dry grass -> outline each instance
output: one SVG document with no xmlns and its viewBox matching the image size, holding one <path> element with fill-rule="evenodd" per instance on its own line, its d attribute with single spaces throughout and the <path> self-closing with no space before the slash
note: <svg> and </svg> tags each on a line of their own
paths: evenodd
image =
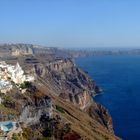
<svg viewBox="0 0 140 140">
<path fill-rule="evenodd" d="M 65 110 L 65 113 L 57 112 L 58 113 L 66 120 L 71 124 L 71 126 L 72 130 L 73 130 L 81 135 L 82 138 L 86 140 L 118 140 L 121 139 L 115 136 L 115 135 L 111 133 L 104 127 L 95 120 L 90 117 L 87 113 L 80 110 L 79 108 L 68 102 L 67 102 L 61 98 L 56 96 L 53 92 L 54 91 L 47 90 L 49 89 L 45 86 L 41 87 L 38 86 L 38 87 L 42 93 L 44 93 L 49 96 L 52 97 L 53 101 L 54 104 L 61 107 Z"/>
</svg>

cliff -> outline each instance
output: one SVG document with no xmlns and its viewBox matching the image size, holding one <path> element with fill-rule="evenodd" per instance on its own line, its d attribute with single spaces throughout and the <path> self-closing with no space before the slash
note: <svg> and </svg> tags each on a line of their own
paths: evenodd
<svg viewBox="0 0 140 140">
<path fill-rule="evenodd" d="M 51 56 L 50 53 L 44 55 L 36 54 L 33 52 L 35 54 L 25 55 L 21 53 L 19 57 L 16 54 L 16 57 L 11 57 L 11 59 L 4 59 L 8 63 L 15 63 L 18 61 L 26 73 L 34 75 L 35 79 L 34 83 L 28 83 L 24 85 L 18 87 L 14 82 L 13 85 L 14 89 L 6 94 L 0 94 L 2 101 L 0 106 L 1 110 L 0 113 L 0 117 L 1 121 L 8 120 L 15 120 L 22 124 L 22 132 L 17 136 L 21 139 L 26 136 L 26 139 L 36 139 L 40 137 L 48 137 L 48 131 L 51 132 L 51 138 L 57 140 L 62 139 L 66 139 L 69 137 L 73 140 L 83 139 L 92 140 L 96 139 L 100 140 L 107 139 L 114 140 L 119 138 L 115 136 L 113 132 L 112 119 L 109 113 L 102 105 L 98 104 L 92 99 L 94 95 L 99 92 L 99 88 L 96 84 L 96 82 L 92 79 L 69 58 L 58 58 L 56 54 Z M 20 87 L 24 87 L 26 89 L 21 89 Z M 37 132 L 39 135 L 35 136 Z M 24 135 L 22 134 L 27 133 Z"/>
<path fill-rule="evenodd" d="M 49 57 L 49 58 L 53 57 L 57 58 L 61 57 L 65 58 L 69 57 L 70 58 L 81 57 L 85 57 L 99 55 L 124 55 L 140 54 L 140 49 L 107 49 L 109 48 L 101 49 L 96 49 L 98 48 L 93 49 L 89 48 L 90 49 L 68 49 L 53 47 L 42 46 L 38 45 L 28 44 L 18 43 L 20 44 L 0 44 L 0 56 L 1 58 L 6 57 L 4 58 L 8 57 L 17 56 L 32 55 Z"/>
<path fill-rule="evenodd" d="M 89 113 L 91 117 L 95 119 L 104 126 L 111 132 L 113 132 L 112 120 L 111 117 L 108 112 L 104 107 L 99 104 L 97 104 L 93 101 L 92 96 L 99 93 L 99 88 L 96 84 L 96 82 L 91 79 L 86 73 L 76 66 L 72 60 L 70 59 L 61 59 L 63 60 L 58 60 L 50 63 L 44 67 L 40 67 L 39 65 L 35 65 L 35 71 L 38 76 L 45 81 L 47 86 L 53 85 L 50 90 L 54 90 L 54 93 L 58 96 L 69 102 L 73 104 L 77 107 L 83 110 L 91 110 L 87 113 Z"/>
<path fill-rule="evenodd" d="M 34 65 L 35 71 L 35 72 L 37 75 L 38 76 L 46 82 L 46 85 L 53 85 L 53 87 L 51 87 L 55 92 L 56 95 L 70 102 L 71 102 L 80 108 L 83 109 L 91 103 L 91 99 L 90 95 L 94 94 L 98 91 L 96 91 L 97 87 L 95 82 L 85 73 L 79 68 L 75 65 L 71 59 L 62 59 L 60 60 L 55 60 L 49 63 L 49 64 L 47 63 L 46 65 L 36 64 Z"/>
<path fill-rule="evenodd" d="M 33 45 L 27 44 L 1 44 L 0 47 L 0 57 L 5 57 L 16 56 L 31 55 L 33 54 Z"/>
</svg>

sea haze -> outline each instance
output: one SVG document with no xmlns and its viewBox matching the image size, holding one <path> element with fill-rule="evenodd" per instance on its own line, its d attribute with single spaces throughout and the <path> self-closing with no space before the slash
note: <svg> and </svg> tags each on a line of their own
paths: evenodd
<svg viewBox="0 0 140 140">
<path fill-rule="evenodd" d="M 95 100 L 100 103 L 104 105 L 109 111 L 112 116 L 113 120 L 114 130 L 116 134 L 125 140 L 139 140 L 140 138 L 140 55 L 121 55 L 117 56 L 113 55 L 107 56 L 97 56 L 80 58 L 76 58 L 76 63 L 82 68 L 89 73 L 89 74 L 96 82 L 99 86 L 103 88 L 104 92 L 100 95 L 95 97 Z"/>
</svg>

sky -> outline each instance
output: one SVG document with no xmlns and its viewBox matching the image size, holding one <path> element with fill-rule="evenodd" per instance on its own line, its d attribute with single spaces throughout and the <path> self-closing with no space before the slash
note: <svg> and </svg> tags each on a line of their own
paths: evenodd
<svg viewBox="0 0 140 140">
<path fill-rule="evenodd" d="M 0 0 L 0 43 L 25 43 L 38 44 L 46 46 L 55 47 L 77 47 L 75 48 L 85 47 L 140 47 L 140 0 Z"/>
</svg>

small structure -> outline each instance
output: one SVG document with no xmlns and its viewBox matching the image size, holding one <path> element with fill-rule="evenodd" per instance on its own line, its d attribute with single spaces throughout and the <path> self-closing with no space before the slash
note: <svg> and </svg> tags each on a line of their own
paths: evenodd
<svg viewBox="0 0 140 140">
<path fill-rule="evenodd" d="M 11 77 L 11 78 L 14 82 L 18 84 L 23 83 L 26 79 L 25 74 L 24 76 L 24 72 L 20 66 L 18 62 L 16 65 L 17 66 L 11 66 L 6 69 L 8 69 L 9 77 Z"/>
<path fill-rule="evenodd" d="M 12 84 L 8 81 L 2 79 L 1 81 L 0 79 L 0 91 L 3 93 L 5 93 L 11 90 L 12 88 Z"/>
<path fill-rule="evenodd" d="M 8 132 L 16 129 L 16 122 L 8 121 L 4 121 L 6 122 L 0 122 L 0 129 L 4 132 Z"/>
</svg>

